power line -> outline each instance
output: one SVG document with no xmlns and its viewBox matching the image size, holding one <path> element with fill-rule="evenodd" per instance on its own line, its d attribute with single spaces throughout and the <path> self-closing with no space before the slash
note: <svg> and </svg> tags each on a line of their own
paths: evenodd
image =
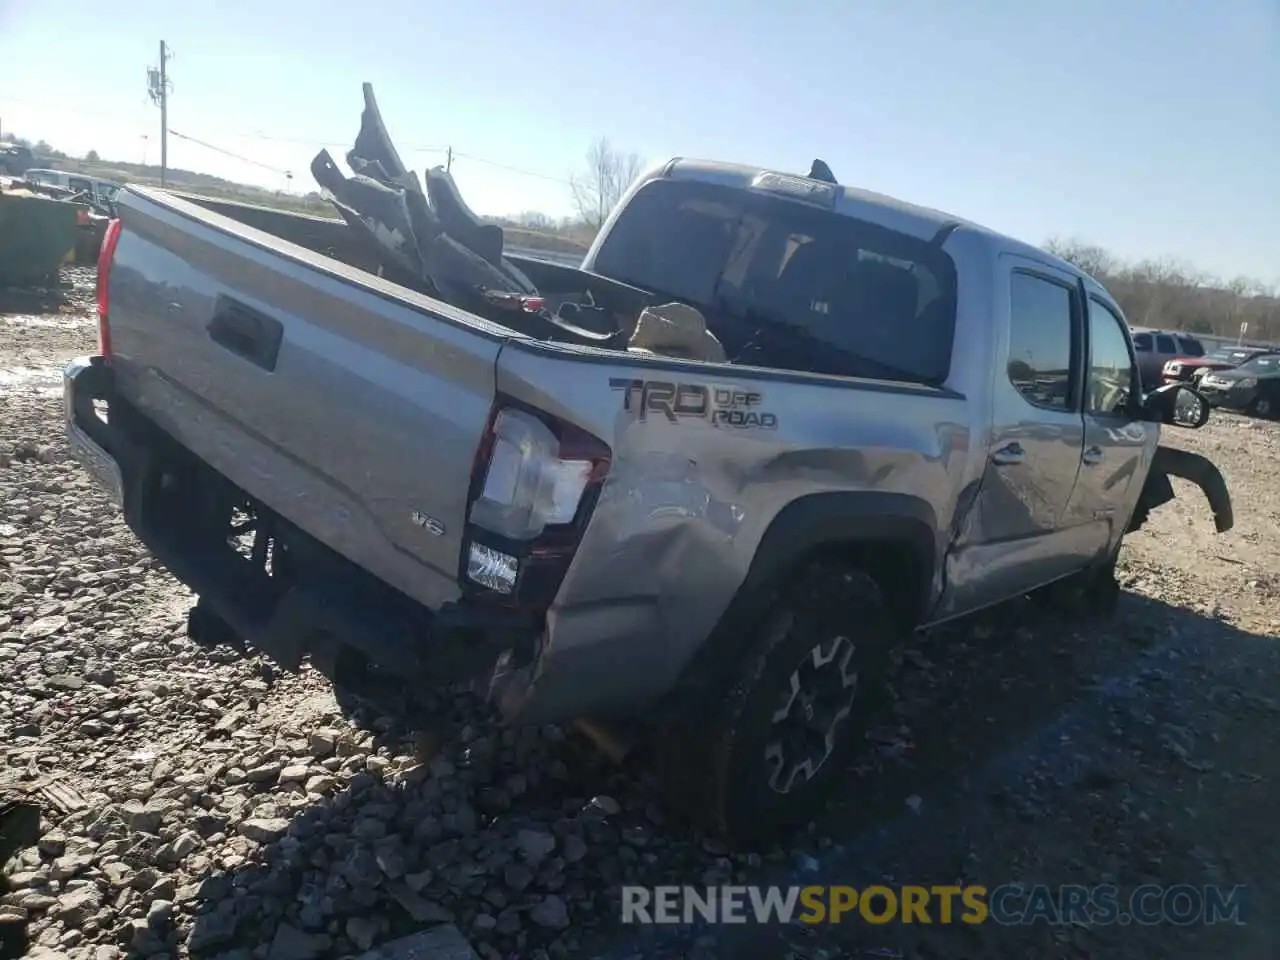
<svg viewBox="0 0 1280 960">
<path fill-rule="evenodd" d="M 247 132 L 219 131 L 221 137 L 293 144 L 316 148 L 325 147 L 347 150 L 352 142 L 351 137 L 346 140 L 279 136 L 258 131 Z M 572 185 L 568 178 L 555 176 L 541 171 L 530 170 L 481 156 L 452 149 L 452 159 L 465 159 L 512 173 L 566 186 Z M 411 144 L 398 145 L 402 153 L 418 153 L 443 154 L 448 158 L 452 147 L 445 144 Z M 239 155 L 188 136 L 183 138 L 245 162 L 279 173 L 288 172 L 267 164 Z M 60 108 L 60 112 L 101 119 L 105 116 L 124 120 L 125 114 Z M 6 103 L 36 106 L 41 102 L 5 98 Z M 168 79 L 168 87 L 172 90 L 172 80 Z M 172 60 L 172 50 L 168 57 Z M 446 165 L 451 169 L 451 163 Z"/>
<path fill-rule="evenodd" d="M 571 181 L 566 179 L 523 169 L 499 162 L 487 159 L 471 154 L 454 151 L 453 156 L 472 160 L 476 162 L 523 175 L 565 185 L 571 185 Z"/>
<path fill-rule="evenodd" d="M 218 153 L 267 170 L 287 176 L 291 176 L 291 171 L 280 168 L 243 156 L 190 136 L 181 133 L 175 130 L 169 132 L 175 137 L 186 140 Z"/>
<path fill-rule="evenodd" d="M 460 152 L 448 146 L 438 145 L 418 145 L 410 144 L 403 147 L 403 153 L 434 153 L 445 154 L 447 158 L 446 168 L 450 170 L 453 158 L 461 158 L 521 175 L 565 185 L 572 185 L 569 180 L 540 172 L 528 170 L 468 153 Z M 344 143 L 337 141 L 316 140 L 273 136 L 260 133 L 228 133 L 224 135 L 240 138 L 328 147 L 343 147 Z M 174 136 L 178 136 L 237 159 L 280 173 L 288 172 L 239 155 L 188 136 L 171 131 Z"/>
<path fill-rule="evenodd" d="M 230 133 L 226 135 L 272 142 L 279 142 L 319 147 L 348 148 L 353 140 L 329 140 L 318 138 L 287 137 L 265 134 L 260 131 L 255 131 L 250 133 Z M 404 152 L 415 152 L 446 153 L 449 149 L 448 145 L 426 144 L 428 145 L 407 144 L 403 145 Z"/>
<path fill-rule="evenodd" d="M 458 151 L 447 145 L 433 145 L 403 144 L 401 149 L 406 153 L 445 153 L 448 159 L 447 168 L 451 167 L 452 158 L 463 158 L 518 174 L 570 186 L 570 181 L 564 178 L 525 169 L 471 154 Z M 351 141 L 345 141 L 276 136 L 257 131 L 241 133 L 226 132 L 225 135 L 248 139 L 316 146 L 341 148 L 347 146 Z"/>
</svg>

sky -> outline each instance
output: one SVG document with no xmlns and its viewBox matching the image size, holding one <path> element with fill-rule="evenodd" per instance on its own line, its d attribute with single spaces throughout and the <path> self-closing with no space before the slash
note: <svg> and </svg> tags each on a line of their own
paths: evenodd
<svg viewBox="0 0 1280 960">
<path fill-rule="evenodd" d="M 461 2 L 294 0 L 125 0 L 108 6 L 83 0 L 0 0 L 0 133 L 43 139 L 74 156 L 95 149 L 103 158 L 159 162 L 159 113 L 146 96 L 146 69 L 157 64 L 161 38 L 172 47 L 169 164 L 276 189 L 310 190 L 309 160 L 324 146 L 341 162 L 359 127 L 362 82 L 372 82 L 385 122 L 406 163 L 421 172 L 455 150 L 452 171 L 470 206 L 484 214 L 573 213 L 568 181 L 599 136 L 651 163 L 679 156 L 728 160 L 803 174 L 815 156 L 828 161 L 839 181 L 941 209 L 1039 245 L 1052 235 L 1099 244 L 1127 259 L 1173 257 L 1222 277 L 1246 275 L 1280 286 L 1280 0 L 1031 0 L 818 0 L 788 4 L 727 0 L 647 0 L 642 4 L 570 0 Z M 244 159 L 177 137 L 181 133 Z"/>
</svg>

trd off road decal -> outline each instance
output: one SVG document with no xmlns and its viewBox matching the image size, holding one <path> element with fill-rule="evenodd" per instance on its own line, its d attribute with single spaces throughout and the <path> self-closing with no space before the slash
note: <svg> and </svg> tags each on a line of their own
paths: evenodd
<svg viewBox="0 0 1280 960">
<path fill-rule="evenodd" d="M 610 389 L 623 392 L 623 410 L 635 413 L 642 422 L 652 415 L 662 415 L 671 423 L 692 419 L 706 420 L 716 427 L 743 429 L 776 429 L 779 423 L 776 414 L 759 409 L 763 401 L 762 393 L 734 387 L 708 387 L 703 385 L 669 381 L 622 378 L 610 378 Z"/>
</svg>

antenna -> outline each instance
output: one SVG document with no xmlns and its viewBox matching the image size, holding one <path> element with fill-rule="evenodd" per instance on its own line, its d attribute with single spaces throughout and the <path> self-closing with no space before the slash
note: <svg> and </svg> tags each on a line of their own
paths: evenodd
<svg viewBox="0 0 1280 960">
<path fill-rule="evenodd" d="M 823 160 L 815 158 L 807 178 L 834 184 L 838 183 L 831 169 Z"/>
</svg>

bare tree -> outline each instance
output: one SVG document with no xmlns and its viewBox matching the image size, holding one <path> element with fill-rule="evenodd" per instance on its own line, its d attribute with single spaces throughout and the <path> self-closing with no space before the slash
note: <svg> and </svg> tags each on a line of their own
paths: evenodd
<svg viewBox="0 0 1280 960">
<path fill-rule="evenodd" d="M 1114 273 L 1117 267 L 1117 262 L 1113 255 L 1101 247 L 1073 239 L 1062 239 L 1054 237 L 1045 242 L 1045 249 L 1050 253 L 1076 266 L 1091 276 L 1098 278 Z"/>
<path fill-rule="evenodd" d="M 1150 259 L 1135 263 L 1126 263 L 1103 248 L 1080 241 L 1051 238 L 1043 248 L 1074 264 L 1102 282 L 1119 302 L 1130 322 L 1140 326 L 1158 326 L 1233 340 L 1240 335 L 1240 324 L 1248 322 L 1246 339 L 1257 342 L 1280 342 L 1280 289 L 1241 275 L 1229 281 L 1218 280 L 1193 266 L 1171 258 Z"/>
<path fill-rule="evenodd" d="M 553 219 L 546 214 L 539 211 L 526 211 L 518 214 L 512 219 L 519 226 L 537 230 L 550 231 L 555 229 L 556 225 Z"/>
<path fill-rule="evenodd" d="M 586 154 L 587 166 L 585 173 L 571 177 L 570 183 L 573 202 L 582 220 L 594 230 L 599 230 L 623 194 L 641 172 L 643 162 L 636 153 L 621 153 L 613 148 L 607 138 L 600 138 L 591 147 Z"/>
</svg>

